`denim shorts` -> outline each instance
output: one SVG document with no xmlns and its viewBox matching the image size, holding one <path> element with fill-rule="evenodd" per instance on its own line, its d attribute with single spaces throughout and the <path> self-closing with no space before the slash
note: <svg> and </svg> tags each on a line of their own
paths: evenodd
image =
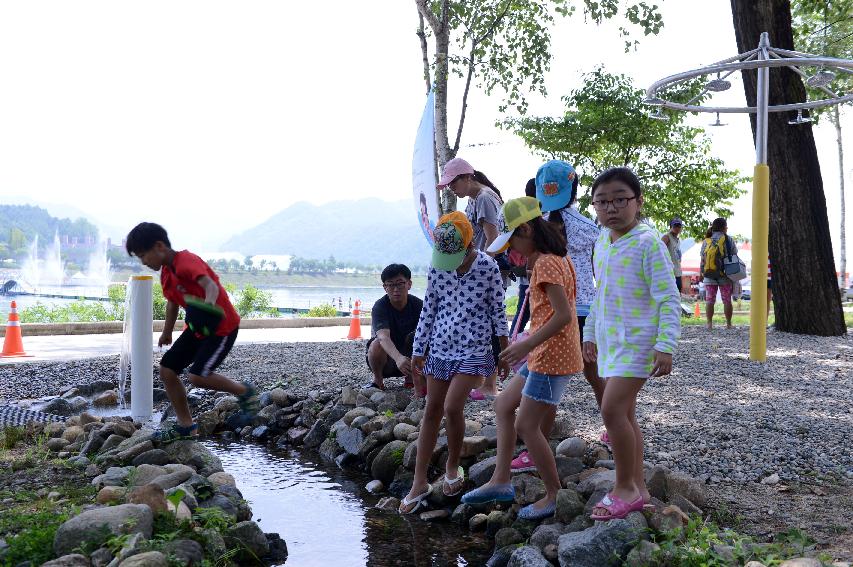
<svg viewBox="0 0 853 567">
<path fill-rule="evenodd" d="M 529 370 L 526 363 L 519 369 L 518 373 L 525 378 L 525 384 L 521 394 L 535 401 L 554 405 L 558 405 L 562 396 L 568 385 L 571 375 L 554 375 L 542 374 Z"/>
</svg>

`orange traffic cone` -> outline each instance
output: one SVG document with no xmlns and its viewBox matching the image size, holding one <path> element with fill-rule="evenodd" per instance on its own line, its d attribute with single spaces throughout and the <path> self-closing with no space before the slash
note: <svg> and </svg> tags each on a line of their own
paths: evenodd
<svg viewBox="0 0 853 567">
<path fill-rule="evenodd" d="M 700 310 L 699 302 L 697 301 L 694 305 L 694 317 L 699 319 L 701 315 Z"/>
<path fill-rule="evenodd" d="M 22 340 L 22 336 L 19 317 L 17 311 L 16 301 L 12 301 L 5 336 L 3 349 L 0 357 L 23 357 L 28 356 L 24 350 Z"/>
<path fill-rule="evenodd" d="M 360 312 L 359 308 L 361 303 L 360 300 L 356 300 L 354 310 L 353 308 L 351 322 L 349 332 L 347 338 L 349 340 L 354 340 L 361 339 Z"/>
</svg>

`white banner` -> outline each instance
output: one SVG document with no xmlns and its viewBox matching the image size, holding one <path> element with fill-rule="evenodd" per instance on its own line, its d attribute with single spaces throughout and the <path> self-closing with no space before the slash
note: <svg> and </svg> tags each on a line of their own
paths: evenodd
<svg viewBox="0 0 853 567">
<path fill-rule="evenodd" d="M 434 245 L 432 233 L 439 217 L 438 194 L 436 187 L 436 167 L 434 147 L 434 95 L 431 89 L 428 97 L 417 133 L 414 148 L 412 166 L 413 196 L 418 222 L 430 246 Z"/>
</svg>

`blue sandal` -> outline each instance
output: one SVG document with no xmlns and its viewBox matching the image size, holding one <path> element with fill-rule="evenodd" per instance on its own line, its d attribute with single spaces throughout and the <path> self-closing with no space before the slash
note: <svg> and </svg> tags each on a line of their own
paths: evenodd
<svg viewBox="0 0 853 567">
<path fill-rule="evenodd" d="M 513 502 L 515 498 L 515 491 L 511 484 L 498 485 L 500 486 L 488 487 L 484 486 L 473 490 L 463 495 L 461 502 L 468 504 L 483 504 L 491 502 Z"/>
<path fill-rule="evenodd" d="M 555 515 L 556 511 L 556 502 L 554 502 L 540 509 L 536 509 L 534 504 L 531 504 L 520 509 L 518 513 L 518 518 L 521 519 L 531 521 L 537 521 L 545 519 Z"/>
</svg>

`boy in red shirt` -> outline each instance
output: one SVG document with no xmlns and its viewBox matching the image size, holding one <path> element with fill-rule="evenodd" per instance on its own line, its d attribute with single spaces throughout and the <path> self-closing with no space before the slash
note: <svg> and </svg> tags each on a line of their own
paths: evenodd
<svg viewBox="0 0 853 567">
<path fill-rule="evenodd" d="M 193 422 L 184 387 L 178 376 L 189 366 L 189 381 L 195 386 L 237 395 L 241 410 L 246 418 L 253 417 L 258 408 L 258 396 L 255 386 L 248 382 L 239 382 L 214 372 L 229 353 L 236 339 L 240 320 L 216 274 L 202 259 L 188 251 L 176 251 L 172 249 L 165 229 L 158 224 L 143 222 L 132 229 L 126 239 L 126 249 L 129 255 L 138 257 L 144 265 L 153 270 L 160 270 L 162 290 L 167 302 L 164 330 L 158 342 L 159 346 L 172 344 L 172 334 L 180 306 L 186 308 L 186 295 L 198 298 L 209 304 L 218 306 L 224 314 L 214 334 L 206 337 L 195 333 L 187 327 L 161 359 L 160 376 L 176 414 L 177 421 L 168 428 L 157 431 L 154 437 L 165 443 L 192 437 L 198 425 Z"/>
</svg>

